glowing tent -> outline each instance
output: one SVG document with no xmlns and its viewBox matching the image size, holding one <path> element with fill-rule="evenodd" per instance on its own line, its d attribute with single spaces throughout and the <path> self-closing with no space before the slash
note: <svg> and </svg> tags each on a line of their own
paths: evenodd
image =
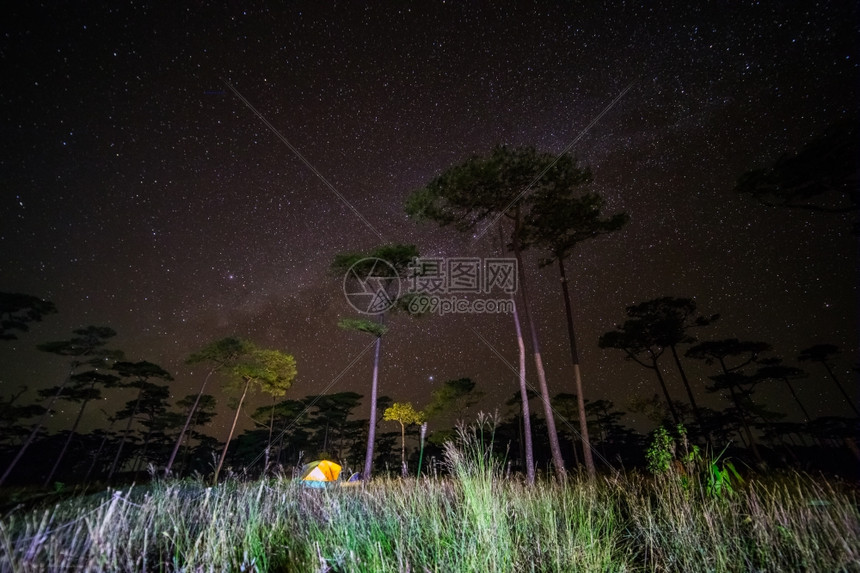
<svg viewBox="0 0 860 573">
<path fill-rule="evenodd" d="M 303 469 L 301 478 L 305 485 L 309 487 L 325 487 L 328 482 L 336 482 L 341 472 L 341 466 L 333 462 L 326 460 L 318 460 L 305 465 Z"/>
</svg>

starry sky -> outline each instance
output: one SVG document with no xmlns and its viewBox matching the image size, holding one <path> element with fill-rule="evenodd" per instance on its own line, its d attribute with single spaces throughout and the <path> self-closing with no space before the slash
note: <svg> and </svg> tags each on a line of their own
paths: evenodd
<svg viewBox="0 0 860 573">
<path fill-rule="evenodd" d="M 337 319 L 354 315 L 329 267 L 335 254 L 390 243 L 415 243 L 425 257 L 497 256 L 489 237 L 475 239 L 407 219 L 402 206 L 407 195 L 447 168 L 496 144 L 530 145 L 555 154 L 567 148 L 595 173 L 591 189 L 606 198 L 608 212 L 626 211 L 632 220 L 623 231 L 578 246 L 568 261 L 587 398 L 609 398 L 619 406 L 659 391 L 651 372 L 624 361 L 620 351 L 598 349 L 597 337 L 624 320 L 624 307 L 660 296 L 694 297 L 701 313 L 723 315 L 699 337 L 765 340 L 792 365 L 798 350 L 824 341 L 843 347 L 835 372 L 848 382 L 857 359 L 856 237 L 851 234 L 852 217 L 765 207 L 732 192 L 737 176 L 799 149 L 835 121 L 856 114 L 858 19 L 856 1 L 790 5 L 769 2 L 687 3 L 388 3 L 316 2 L 149 5 L 145 3 L 18 5 L 4 12 L 0 45 L 3 79 L 0 89 L 0 291 L 29 293 L 54 301 L 60 312 L 0 348 L 0 396 L 24 384 L 35 390 L 63 380 L 64 361 L 33 349 L 39 342 L 69 338 L 72 329 L 91 324 L 112 326 L 119 334 L 112 343 L 131 359 L 155 361 L 173 373 L 176 398 L 195 392 L 204 373 L 183 364 L 188 355 L 221 336 L 236 335 L 295 354 L 300 374 L 288 397 L 349 390 L 369 393 L 371 338 L 338 329 Z M 516 347 L 509 315 L 392 316 L 382 355 L 381 394 L 422 406 L 439 381 L 467 376 L 475 379 L 489 409 L 516 392 L 515 376 L 495 352 L 516 365 Z M 560 288 L 554 267 L 538 270 L 534 253 L 525 260 L 552 393 L 573 390 Z M 813 366 L 798 390 L 814 415 L 848 415 L 835 390 Z M 726 403 L 702 389 L 713 368 L 690 364 L 690 374 L 702 404 L 719 408 Z M 774 386 L 757 394 L 768 406 L 800 419 L 791 398 Z M 225 412 L 208 431 L 223 440 L 230 421 Z M 54 418 L 55 427 L 67 427 L 75 407 L 64 407 Z M 670 389 L 681 399 L 683 387 L 669 372 Z M 98 413 L 83 426 L 104 425 Z M 269 401 L 255 395 L 248 410 Z"/>
</svg>

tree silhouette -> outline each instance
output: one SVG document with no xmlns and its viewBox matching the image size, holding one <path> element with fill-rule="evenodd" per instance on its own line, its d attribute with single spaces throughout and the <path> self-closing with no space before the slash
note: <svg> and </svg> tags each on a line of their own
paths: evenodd
<svg viewBox="0 0 860 573">
<path fill-rule="evenodd" d="M 353 410 L 359 405 L 362 395 L 354 392 L 341 392 L 333 394 L 312 396 L 307 396 L 303 402 L 309 405 L 313 405 L 314 411 L 306 425 L 316 431 L 312 440 L 320 445 L 320 454 L 316 457 L 323 457 L 321 453 L 328 453 L 335 458 L 343 458 L 342 443 L 348 434 L 351 425 L 348 420 Z"/>
<path fill-rule="evenodd" d="M 406 211 L 411 216 L 431 220 L 441 225 L 452 225 L 460 232 L 473 232 L 480 225 L 492 225 L 503 217 L 507 217 L 511 225 L 509 246 L 516 259 L 523 320 L 529 326 L 533 354 L 546 421 L 551 453 L 557 474 L 563 476 L 565 470 L 554 419 L 536 325 L 530 313 L 528 291 L 522 258 L 524 234 L 524 218 L 528 210 L 527 202 L 529 189 L 539 192 L 553 178 L 551 174 L 560 160 L 551 154 L 537 152 L 532 148 L 509 149 L 505 147 L 495 147 L 488 157 L 473 157 L 449 169 L 422 188 L 412 193 L 406 203 Z"/>
<path fill-rule="evenodd" d="M 733 338 L 716 341 L 709 341 L 703 342 L 689 349 L 686 353 L 687 357 L 702 360 L 707 364 L 718 363 L 721 369 L 721 373 L 710 378 L 715 382 L 710 391 L 717 392 L 728 389 L 737 414 L 739 417 L 749 445 L 758 461 L 763 461 L 749 424 L 749 413 L 751 406 L 748 402 L 751 391 L 751 386 L 757 381 L 755 377 L 743 374 L 742 368 L 757 360 L 759 354 L 771 350 L 771 346 L 765 342 L 741 341 Z M 737 360 L 735 364 L 729 366 L 729 360 Z"/>
<path fill-rule="evenodd" d="M 860 411 L 855 403 L 851 398 L 835 375 L 829 362 L 830 357 L 838 355 L 841 352 L 837 346 L 829 344 L 818 344 L 801 351 L 798 360 L 802 362 L 808 361 L 820 363 L 825 369 L 827 373 L 845 399 L 847 403 L 858 417 L 860 417 Z"/>
<path fill-rule="evenodd" d="M 657 360 L 665 348 L 669 348 L 687 394 L 699 431 L 705 434 L 707 430 L 703 420 L 694 394 L 677 350 L 678 345 L 695 343 L 697 339 L 688 333 L 692 328 L 710 325 L 720 317 L 716 314 L 708 316 L 697 315 L 695 301 L 689 298 L 662 297 L 626 307 L 626 314 L 635 322 L 626 331 L 629 335 L 635 332 L 637 340 L 633 341 L 625 341 L 623 336 L 610 337 L 604 341 L 608 344 L 614 342 L 632 343 L 642 351 L 635 354 L 646 352 L 650 361 L 650 365 L 633 358 L 639 364 L 654 369 L 657 374 L 672 410 L 676 409 L 668 397 Z M 677 414 L 673 414 L 677 424 L 679 420 Z"/>
<path fill-rule="evenodd" d="M 843 417 L 830 416 L 828 417 L 820 417 L 809 424 L 809 431 L 815 438 L 822 442 L 830 442 L 832 445 L 841 444 L 845 445 L 852 454 L 856 461 L 860 463 L 860 449 L 858 449 L 856 441 L 857 437 L 857 425 L 856 420 Z"/>
<path fill-rule="evenodd" d="M 580 403 L 578 395 L 571 393 L 559 393 L 553 397 L 552 402 L 555 413 L 565 422 L 561 426 L 561 432 L 565 434 L 571 443 L 575 464 L 579 467 L 580 461 L 576 446 L 578 442 L 582 442 L 583 435 L 580 428 L 578 432 L 572 424 L 566 421 L 573 419 L 579 419 Z M 589 433 L 587 441 L 591 450 L 592 444 Z"/>
<path fill-rule="evenodd" d="M 118 373 L 122 378 L 131 379 L 123 385 L 127 388 L 136 388 L 138 392 L 136 397 L 133 401 L 129 402 L 119 418 L 128 418 L 128 422 L 123 432 L 107 477 L 109 481 L 119 468 L 123 450 L 143 400 L 147 397 L 147 393 L 157 394 L 159 386 L 150 382 L 150 379 L 172 381 L 173 377 L 165 370 L 159 366 L 147 361 L 141 361 L 133 363 L 124 361 L 115 363 L 112 369 Z"/>
<path fill-rule="evenodd" d="M 228 337 L 211 343 L 198 352 L 191 355 L 187 360 L 186 364 L 208 363 L 212 366 L 207 373 L 198 391 L 196 399 L 190 408 L 184 425 L 178 436 L 172 452 L 165 468 L 165 475 L 169 475 L 177 454 L 194 416 L 200 405 L 200 401 L 210 377 L 217 371 L 246 351 L 241 340 L 232 337 Z"/>
<path fill-rule="evenodd" d="M 112 429 L 117 420 L 114 416 L 110 416 L 105 410 L 100 410 L 109 424 L 106 430 L 97 429 L 93 432 L 93 436 L 97 435 L 101 436 L 98 447 L 95 452 L 91 455 L 91 461 L 87 471 L 82 481 L 83 484 L 88 484 L 92 475 L 101 459 L 101 455 L 107 444 L 114 436 Z"/>
<path fill-rule="evenodd" d="M 11 394 L 8 399 L 4 399 L 0 398 L 0 441 L 4 441 L 11 445 L 18 439 L 28 434 L 27 429 L 19 424 L 19 422 L 37 416 L 45 414 L 45 408 L 37 404 L 32 404 L 16 405 L 15 402 L 27 391 L 28 387 L 23 385 L 18 388 L 18 391 Z"/>
<path fill-rule="evenodd" d="M 310 408 L 306 399 L 299 400 L 290 399 L 277 402 L 274 406 L 274 412 L 268 407 L 260 407 L 252 414 L 252 418 L 259 423 L 268 418 L 273 427 L 280 428 L 276 440 L 278 448 L 274 460 L 274 464 L 280 464 L 283 456 L 285 439 L 289 442 L 288 449 L 294 453 L 299 452 L 308 445 L 310 434 L 306 425 L 302 420 L 308 415 Z"/>
<path fill-rule="evenodd" d="M 592 435 L 596 435 L 605 462 L 607 456 L 606 447 L 618 448 L 635 441 L 635 433 L 619 422 L 627 413 L 615 409 L 615 405 L 612 401 L 604 399 L 594 400 L 588 400 L 585 405 L 586 413 L 591 422 L 593 430 Z"/>
<path fill-rule="evenodd" d="M 579 243 L 619 230 L 629 221 L 627 213 L 619 213 L 607 218 L 600 216 L 605 201 L 595 193 L 575 194 L 577 187 L 591 181 L 591 173 L 587 170 L 578 169 L 571 156 L 561 156 L 555 166 L 544 177 L 550 187 L 534 195 L 530 212 L 525 218 L 524 241 L 526 245 L 533 244 L 549 251 L 550 256 L 541 262 L 542 267 L 557 261 L 563 297 L 578 408 L 579 423 L 584 460 L 588 474 L 592 479 L 596 474 L 590 447 L 584 403 L 584 393 L 573 318 L 572 306 L 565 266 L 565 260 Z"/>
<path fill-rule="evenodd" d="M 805 145 L 797 154 L 781 156 L 769 167 L 746 172 L 739 179 L 735 188 L 736 193 L 748 195 L 765 205 L 786 207 L 833 213 L 843 213 L 860 210 L 860 190 L 858 186 L 858 167 L 857 159 L 860 155 L 860 136 L 857 119 L 853 118 L 830 125 L 822 135 Z"/>
<path fill-rule="evenodd" d="M 389 310 L 407 309 L 413 297 L 412 293 L 402 292 L 400 278 L 406 274 L 414 260 L 419 256 L 416 246 L 409 244 L 391 244 L 379 246 L 368 252 L 349 252 L 336 254 L 329 270 L 343 278 L 344 291 L 352 303 L 362 307 L 357 309 L 363 314 L 377 317 L 381 320 Z"/>
<path fill-rule="evenodd" d="M 388 421 L 395 421 L 399 423 L 401 427 L 401 466 L 404 477 L 406 474 L 405 441 L 405 426 L 414 424 L 419 425 L 423 423 L 426 417 L 423 412 L 416 411 L 411 403 L 395 403 L 392 406 L 386 409 L 383 415 L 383 420 Z"/>
<path fill-rule="evenodd" d="M 439 388 L 431 392 L 431 401 L 424 410 L 427 420 L 453 412 L 455 416 L 462 417 L 466 410 L 478 402 L 483 395 L 481 391 L 475 391 L 475 382 L 467 377 L 445 381 Z"/>
<path fill-rule="evenodd" d="M 54 314 L 58 311 L 52 302 L 30 295 L 15 293 L 0 292 L 0 340 L 14 340 L 18 338 L 14 331 L 25 332 L 29 331 L 29 323 L 41 321 L 45 315 Z"/>
<path fill-rule="evenodd" d="M 181 465 L 181 471 L 185 471 L 187 467 L 187 462 L 190 450 L 190 439 L 199 438 L 200 434 L 196 432 L 196 428 L 207 425 L 213 420 L 216 414 L 215 409 L 218 402 L 213 395 L 197 393 L 199 394 L 191 394 L 178 401 L 176 405 L 181 408 L 190 412 L 191 416 L 190 423 L 186 416 L 186 424 L 180 432 L 180 436 L 184 437 L 184 451 Z"/>
<path fill-rule="evenodd" d="M 43 426 L 45 420 L 50 413 L 54 402 L 61 396 L 63 391 L 79 367 L 85 365 L 96 367 L 103 365 L 106 361 L 119 358 L 122 353 L 118 351 L 103 349 L 108 339 L 116 335 L 115 331 L 108 327 L 89 326 L 84 328 L 72 331 L 76 336 L 68 340 L 47 342 L 36 346 L 39 350 L 62 356 L 71 357 L 69 364 L 69 372 L 65 380 L 57 387 L 57 391 L 49 400 L 45 407 L 45 412 L 40 418 L 4 473 L 0 478 L 0 487 L 4 483 L 14 468 L 32 443 Z"/>
<path fill-rule="evenodd" d="M 261 349 L 249 342 L 239 341 L 244 351 L 235 358 L 217 369 L 227 380 L 227 388 L 235 390 L 241 389 L 241 395 L 237 404 L 233 422 L 212 480 L 216 484 L 230 445 L 244 401 L 253 383 L 263 391 L 272 395 L 284 395 L 292 383 L 297 373 L 294 356 L 275 350 Z"/>
<path fill-rule="evenodd" d="M 71 382 L 60 397 L 61 399 L 72 402 L 76 402 L 80 404 L 77 415 L 61 451 L 57 457 L 53 466 L 44 481 L 43 486 L 47 487 L 50 483 L 65 456 L 69 446 L 76 434 L 79 424 L 82 419 L 85 408 L 90 401 L 101 399 L 101 391 L 96 385 L 106 388 L 114 387 L 119 380 L 119 378 L 110 374 L 105 374 L 92 370 L 72 375 Z M 40 396 L 49 397 L 59 392 L 58 386 L 39 391 Z"/>
<path fill-rule="evenodd" d="M 781 358 L 770 358 L 759 360 L 762 365 L 756 373 L 756 377 L 762 380 L 767 380 L 771 379 L 781 381 L 785 383 L 795 401 L 798 405 L 804 417 L 804 421 L 808 423 L 812 419 L 803 403 L 799 398 L 791 382 L 793 380 L 803 379 L 808 378 L 808 374 L 801 369 L 794 367 L 783 365 Z"/>
<path fill-rule="evenodd" d="M 371 387 L 369 427 L 364 468 L 362 478 L 366 480 L 371 478 L 374 458 L 374 446 L 376 435 L 378 384 L 382 339 L 388 329 L 384 324 L 385 314 L 388 309 L 406 308 L 411 297 L 399 294 L 399 279 L 418 256 L 418 249 L 413 245 L 394 244 L 378 247 L 368 253 L 343 253 L 336 256 L 331 267 L 332 271 L 340 273 L 345 277 L 345 284 L 359 283 L 366 292 L 369 284 L 371 289 L 367 294 L 372 298 L 367 307 L 368 312 L 378 317 L 376 321 L 364 318 L 350 319 L 346 318 L 339 321 L 338 325 L 344 329 L 369 334 L 375 337 L 374 357 Z M 388 264 L 379 264 L 381 260 Z M 350 292 L 358 292 L 358 288 Z"/>
<path fill-rule="evenodd" d="M 264 460 L 263 473 L 267 472 L 269 467 L 269 461 L 274 423 L 274 407 L 276 398 L 285 396 L 287 389 L 291 386 L 296 374 L 294 357 L 272 350 L 259 350 L 257 358 L 268 368 L 274 371 L 279 371 L 286 375 L 290 369 L 288 362 L 292 361 L 292 374 L 287 378 L 283 377 L 263 376 L 258 378 L 258 383 L 261 391 L 272 397 L 271 418 L 271 424 L 268 429 L 268 438 L 266 447 L 264 451 Z"/>
<path fill-rule="evenodd" d="M 664 399 L 662 400 L 656 392 L 649 397 L 637 396 L 630 399 L 627 404 L 627 411 L 631 413 L 641 413 L 656 426 L 670 426 L 672 422 L 671 417 L 671 413 Z M 686 424 L 691 417 L 691 409 L 688 403 L 676 400 L 672 400 L 672 405 L 683 424 Z M 708 418 L 703 413 L 703 417 L 711 430 L 713 427 L 713 423 L 708 423 Z M 699 409 L 704 412 L 708 410 L 707 408 Z"/>
<path fill-rule="evenodd" d="M 738 421 L 738 417 L 733 408 L 716 410 L 706 407 L 701 407 L 700 412 L 708 428 L 714 444 L 725 444 L 731 442 L 737 434 L 742 436 L 742 430 L 739 429 Z"/>
<path fill-rule="evenodd" d="M 169 386 L 147 383 L 138 405 L 136 404 L 139 425 L 144 428 L 142 443 L 140 449 L 136 454 L 132 470 L 136 481 L 138 473 L 148 461 L 158 462 L 148 457 L 150 446 L 154 441 L 163 445 L 166 438 L 164 431 L 169 427 L 172 417 L 168 409 L 168 400 L 170 396 Z"/>
<path fill-rule="evenodd" d="M 647 323 L 639 317 L 626 320 L 623 325 L 616 326 L 616 330 L 605 333 L 599 337 L 598 344 L 600 348 L 616 348 L 624 351 L 627 360 L 631 360 L 644 367 L 654 371 L 673 421 L 676 426 L 681 423 L 681 419 L 670 395 L 658 363 L 658 360 L 663 353 L 666 347 L 655 344 Z M 641 354 L 645 358 L 640 358 Z"/>
</svg>

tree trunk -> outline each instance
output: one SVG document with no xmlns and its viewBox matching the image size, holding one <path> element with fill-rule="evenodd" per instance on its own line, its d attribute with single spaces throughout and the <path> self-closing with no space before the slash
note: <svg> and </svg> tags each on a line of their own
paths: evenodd
<svg viewBox="0 0 860 573">
<path fill-rule="evenodd" d="M 701 433 L 709 442 L 711 441 L 709 433 L 706 430 L 690 384 L 677 352 L 676 347 L 673 343 L 670 347 L 674 360 L 678 369 L 692 408 L 693 410 L 694 417 Z"/>
<path fill-rule="evenodd" d="M 834 382 L 845 399 L 848 404 L 857 416 L 860 417 L 860 412 L 854 402 L 848 394 L 837 378 L 833 373 L 831 368 L 826 362 L 822 360 L 821 362 L 830 377 Z"/>
<path fill-rule="evenodd" d="M 368 437 L 364 469 L 361 479 L 369 480 L 371 476 L 372 472 L 377 412 L 378 376 L 382 336 L 378 336 L 375 344 L 374 359 L 371 394 L 371 402 Z"/>
<path fill-rule="evenodd" d="M 272 444 L 272 440 L 274 424 L 274 415 L 275 413 L 276 399 L 274 395 L 272 397 L 273 406 L 272 404 L 271 410 L 269 430 L 268 443 L 268 448 L 271 448 Z"/>
<path fill-rule="evenodd" d="M 111 422 L 105 434 L 100 443 L 99 447 L 93 457 L 93 459 L 83 481 L 84 485 L 89 484 L 89 480 L 96 465 L 100 457 L 108 438 L 108 432 L 110 432 L 116 420 L 109 418 Z M 106 412 L 104 416 L 107 416 Z"/>
<path fill-rule="evenodd" d="M 804 415 L 806 423 L 810 423 L 811 418 L 809 414 L 797 395 L 793 387 L 788 378 L 783 378 L 784 381 L 789 389 L 791 394 L 797 403 Z"/>
<path fill-rule="evenodd" d="M 46 487 L 49 485 L 62 461 L 72 440 L 75 435 L 78 426 L 82 417 L 85 408 L 89 400 L 82 401 L 82 403 L 74 423 L 61 451 L 50 472 L 44 482 L 42 487 Z"/>
<path fill-rule="evenodd" d="M 521 410 L 524 438 L 526 475 L 528 484 L 533 485 L 535 480 L 535 469 L 533 447 L 528 390 L 526 379 L 526 367 L 525 346 L 515 299 L 512 295 L 511 299 L 513 303 L 513 315 L 518 347 L 519 365 L 519 382 L 521 398 Z"/>
<path fill-rule="evenodd" d="M 544 409 L 551 452 L 556 473 L 559 478 L 563 480 L 565 473 L 564 461 L 561 454 L 559 442 L 543 364 L 535 321 L 529 312 L 527 288 L 520 250 L 515 238 L 514 245 L 514 252 L 517 262 L 520 281 L 519 285 L 523 303 L 522 310 L 524 319 L 530 330 L 534 360 L 536 368 L 539 386 Z"/>
<path fill-rule="evenodd" d="M 283 454 L 283 448 L 284 438 L 287 431 L 289 427 L 285 420 L 284 426 L 278 437 L 278 446 L 277 455 L 275 461 L 276 465 L 280 465 Z"/>
<path fill-rule="evenodd" d="M 405 424 L 402 422 L 400 422 L 401 428 L 401 435 L 402 439 L 401 442 L 401 467 L 405 478 L 406 459 L 405 461 Z"/>
<path fill-rule="evenodd" d="M 523 421 L 522 406 L 521 411 L 517 417 L 518 437 L 518 441 L 519 459 L 523 466 L 526 466 L 525 441 L 524 434 Z"/>
<path fill-rule="evenodd" d="M 584 461 L 589 478 L 594 478 L 596 474 L 588 431 L 584 401 L 584 393 L 580 370 L 578 353 L 572 313 L 572 308 L 563 259 L 561 256 L 557 256 L 565 308 L 572 363 L 573 365 L 579 417 L 580 435 Z M 577 444 L 573 444 L 574 450 Z"/>
<path fill-rule="evenodd" d="M 205 378 L 201 386 L 196 399 L 190 410 L 185 422 L 184 426 L 178 437 L 175 445 L 165 469 L 165 476 L 168 476 L 180 447 L 184 436 L 188 429 L 193 416 L 198 406 L 199 402 L 209 378 L 217 369 L 217 365 L 215 368 L 211 369 Z"/>
<path fill-rule="evenodd" d="M 155 423 L 151 416 L 150 425 L 144 437 L 143 446 L 142 450 L 137 456 L 136 460 L 133 467 L 134 474 L 133 476 L 133 480 L 137 481 L 137 476 L 140 469 L 141 463 L 143 463 L 148 449 L 148 444 L 152 436 L 152 423 Z"/>
<path fill-rule="evenodd" d="M 46 408 L 46 412 L 42 416 L 36 424 L 27 439 L 18 451 L 16 455 L 3 474 L 0 478 L 0 487 L 4 484 L 6 480 L 31 444 L 32 444 L 47 418 L 50 414 L 50 410 L 54 403 L 60 396 L 65 387 L 68 383 L 73 375 L 77 365 L 73 365 L 67 377 L 59 387 L 56 394 L 52 397 Z"/>
<path fill-rule="evenodd" d="M 226 457 L 229 445 L 236 427 L 240 412 L 252 378 L 247 378 L 242 395 L 238 404 L 230 432 L 221 455 L 220 459 L 213 478 L 213 485 L 217 485 L 219 475 Z"/>
<path fill-rule="evenodd" d="M 272 441 L 274 422 L 274 418 L 276 399 L 274 395 L 272 395 L 272 403 L 267 446 L 264 451 L 264 465 L 262 475 L 264 476 L 268 473 L 270 462 L 270 454 L 272 445 Z"/>
<path fill-rule="evenodd" d="M 750 428 L 739 397 L 735 391 L 734 384 L 731 382 L 730 371 L 727 367 L 724 360 L 720 357 L 719 362 L 724 374 L 729 384 L 730 394 L 741 418 L 742 426 L 748 440 L 749 446 L 752 450 L 757 461 L 761 464 L 764 462 L 759 450 L 755 439 Z M 739 384 L 737 388 L 741 389 Z M 736 370 L 737 367 L 732 370 Z"/>
<path fill-rule="evenodd" d="M 182 459 L 179 465 L 179 473 L 180 475 L 186 472 L 188 467 L 188 461 L 190 454 L 190 440 L 193 436 L 194 429 L 200 425 L 199 420 L 200 414 L 198 410 L 194 415 L 194 418 L 184 439 Z"/>
<path fill-rule="evenodd" d="M 118 462 L 132 424 L 137 413 L 143 392 L 143 385 L 141 384 L 132 414 L 131 415 L 125 429 L 107 478 L 109 482 L 116 471 Z"/>
<path fill-rule="evenodd" d="M 652 354 L 651 358 L 652 362 L 652 367 L 654 370 L 663 393 L 674 422 L 676 426 L 680 424 L 681 420 L 673 404 L 664 379 L 658 365 L 656 358 Z"/>
<path fill-rule="evenodd" d="M 730 384 L 729 386 L 730 394 L 741 418 L 742 426 L 744 432 L 746 436 L 748 445 L 752 450 L 755 457 L 758 462 L 763 462 L 763 459 L 760 453 L 748 423 L 742 406 L 736 392 L 735 393 L 734 385 Z M 728 375 L 728 370 L 724 370 Z"/>
<path fill-rule="evenodd" d="M 520 446 L 526 473 L 527 483 L 532 486 L 535 481 L 535 469 L 528 389 L 526 377 L 526 356 L 525 347 L 515 294 L 511 294 L 510 299 L 512 304 L 515 333 L 518 347 L 518 378 L 521 400 L 521 439 Z M 501 252 L 505 253 L 504 231 L 501 223 L 499 223 L 498 229 Z"/>
</svg>

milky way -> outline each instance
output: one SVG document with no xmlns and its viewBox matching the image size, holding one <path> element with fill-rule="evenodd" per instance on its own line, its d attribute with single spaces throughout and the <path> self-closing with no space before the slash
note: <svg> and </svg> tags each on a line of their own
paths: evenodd
<svg viewBox="0 0 860 573">
<path fill-rule="evenodd" d="M 427 256 L 496 256 L 490 238 L 475 240 L 405 218 L 404 198 L 444 169 L 498 144 L 529 145 L 557 154 L 567 147 L 596 174 L 592 189 L 606 197 L 609 212 L 626 211 L 632 220 L 623 231 L 578 246 L 568 262 L 588 398 L 611 398 L 622 409 L 631 397 L 657 391 L 651 373 L 623 361 L 621 352 L 597 349 L 597 337 L 623 320 L 625 306 L 664 295 L 694 297 L 702 313 L 723 315 L 701 338 L 735 337 L 769 341 L 789 363 L 805 347 L 825 341 L 844 348 L 837 373 L 849 380 L 856 344 L 856 242 L 850 217 L 764 207 L 732 192 L 737 176 L 797 150 L 835 121 L 857 113 L 857 3 L 839 2 L 790 8 L 759 2 L 681 8 L 623 3 L 614 9 L 588 4 L 474 7 L 470 4 L 422 3 L 416 7 L 298 2 L 276 8 L 121 4 L 104 11 L 79 6 L 13 7 L 3 17 L 0 162 L 0 290 L 38 295 L 55 302 L 60 312 L 0 349 L 0 396 L 23 384 L 33 389 L 57 383 L 66 368 L 61 360 L 33 350 L 38 342 L 67 338 L 74 327 L 109 324 L 120 333 L 115 342 L 131 359 L 157 362 L 175 374 L 174 396 L 195 392 L 201 375 L 182 363 L 188 355 L 213 339 L 234 334 L 295 354 L 300 372 L 291 397 L 327 391 L 368 390 L 371 355 L 346 368 L 369 341 L 336 327 L 338 318 L 354 314 L 341 293 L 341 278 L 327 270 L 335 254 L 391 242 L 414 243 Z M 423 405 L 437 381 L 468 376 L 475 378 L 490 408 L 514 394 L 514 377 L 492 349 L 517 362 L 509 315 L 460 315 L 393 319 L 384 349 L 381 394 Z M 561 297 L 553 267 L 538 271 L 534 258 L 526 258 L 552 392 L 572 391 Z M 817 372 L 801 389 L 817 414 L 848 414 L 835 392 Z M 776 388 L 767 395 L 771 407 L 798 416 Z M 285 144 L 235 93 L 241 94 L 294 149 Z M 695 366 L 699 393 L 710 370 Z M 618 102 L 587 131 L 586 127 L 620 94 Z M 225 415 L 211 432 L 223 435 Z M 719 408 L 718 396 L 701 399 Z M 58 413 L 58 427 L 72 414 Z"/>
</svg>

